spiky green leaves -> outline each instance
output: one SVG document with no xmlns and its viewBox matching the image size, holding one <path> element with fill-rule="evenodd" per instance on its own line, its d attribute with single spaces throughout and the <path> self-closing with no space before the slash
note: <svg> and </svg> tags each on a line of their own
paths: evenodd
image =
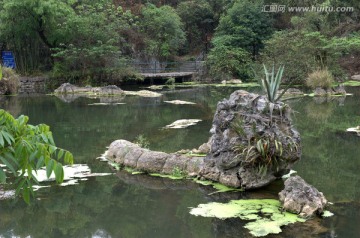
<svg viewBox="0 0 360 238">
<path fill-rule="evenodd" d="M 281 94 L 277 95 L 281 82 L 284 70 L 284 65 L 281 65 L 275 75 L 275 66 L 273 65 L 271 73 L 270 71 L 269 73 L 265 65 L 263 65 L 264 69 L 265 76 L 266 77 L 261 79 L 263 89 L 264 89 L 267 94 L 268 100 L 273 103 L 274 103 L 279 100 L 286 91 L 285 89 Z"/>
</svg>

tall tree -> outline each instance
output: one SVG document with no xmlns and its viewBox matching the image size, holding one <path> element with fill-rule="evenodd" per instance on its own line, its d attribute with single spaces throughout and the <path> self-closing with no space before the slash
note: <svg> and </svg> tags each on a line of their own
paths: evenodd
<svg viewBox="0 0 360 238">
<path fill-rule="evenodd" d="M 18 70 L 23 72 L 35 70 L 43 63 L 41 57 L 49 57 L 50 53 L 49 49 L 58 45 L 59 41 L 65 37 L 59 29 L 58 24 L 63 22 L 74 13 L 70 5 L 73 1 L 59 0 L 49 0 L 45 1 L 37 0 L 0 0 L 0 41 L 6 43 L 6 48 L 14 51 L 18 62 Z"/>
<path fill-rule="evenodd" d="M 271 23 L 271 19 L 266 13 L 262 12 L 263 2 L 262 0 L 257 0 L 253 1 L 249 0 L 244 0 L 242 1 L 236 1 L 232 7 L 228 11 L 220 20 L 219 26 L 216 30 L 215 38 L 224 38 L 220 41 L 227 46 L 234 47 L 239 47 L 244 49 L 251 53 L 254 59 L 258 54 L 263 45 L 264 40 L 269 39 L 273 31 Z"/>
<path fill-rule="evenodd" d="M 196 1 L 192 0 L 180 3 L 176 9 L 181 19 L 184 24 L 187 37 L 187 52 L 191 52 L 195 48 L 199 48 L 206 51 L 210 42 L 210 38 L 214 30 L 215 16 L 212 8 L 208 1 L 204 0 L 198 0 Z"/>
<path fill-rule="evenodd" d="M 217 78 L 230 77 L 238 77 L 245 80 L 251 78 L 251 68 L 250 70 L 251 59 L 255 60 L 259 53 L 259 51 L 263 46 L 263 42 L 270 37 L 273 31 L 271 23 L 271 19 L 266 13 L 262 12 L 263 2 L 262 0 L 257 0 L 253 1 L 249 0 L 244 0 L 242 1 L 236 1 L 223 17 L 221 17 L 219 25 L 216 30 L 214 38 L 212 40 L 213 47 L 209 54 L 207 63 L 210 68 L 210 73 L 214 74 L 213 76 Z"/>
<path fill-rule="evenodd" d="M 156 6 L 152 4 L 148 4 L 143 8 L 142 13 L 141 26 L 146 38 L 146 53 L 155 57 L 163 60 L 168 59 L 171 55 L 175 54 L 180 47 L 185 41 L 185 34 L 183 30 L 183 25 L 179 16 L 176 12 L 175 9 L 169 6 L 156 7 Z"/>
<path fill-rule="evenodd" d="M 90 1 L 74 7 L 75 13 L 67 18 L 65 22 L 58 26 L 67 36 L 56 49 L 54 49 L 57 62 L 55 70 L 60 74 L 64 74 L 68 73 L 69 76 L 77 78 L 90 78 L 90 80 L 101 77 L 107 77 L 107 74 L 117 67 L 119 62 L 124 56 L 122 51 L 129 47 L 125 38 L 125 31 L 129 29 L 133 21 L 133 16 L 129 11 L 124 12 L 121 7 L 117 7 L 109 0 L 101 0 L 94 3 Z"/>
</svg>

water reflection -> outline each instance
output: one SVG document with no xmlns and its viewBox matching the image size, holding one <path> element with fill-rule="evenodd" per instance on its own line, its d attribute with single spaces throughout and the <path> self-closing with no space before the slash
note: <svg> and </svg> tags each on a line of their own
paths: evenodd
<svg viewBox="0 0 360 238">
<path fill-rule="evenodd" d="M 126 173 L 119 173 L 115 176 L 94 178 L 71 187 L 53 187 L 39 192 L 39 200 L 30 206 L 25 206 L 21 200 L 14 204 L 10 201 L 0 202 L 0 237 L 28 236 L 35 237 L 250 237 L 248 231 L 242 227 L 244 223 L 238 219 L 221 220 L 191 216 L 188 208 L 212 201 L 226 202 L 232 199 L 249 198 L 275 198 L 282 187 L 281 180 L 262 190 L 246 193 L 220 194 L 208 195 L 213 189 L 187 181 L 175 181 L 145 176 L 133 176 Z M 94 172 L 109 172 L 107 165 L 95 160 L 112 141 L 120 138 L 132 141 L 137 135 L 142 134 L 149 139 L 151 149 L 169 152 L 197 147 L 208 139 L 212 118 L 218 101 L 229 96 L 234 89 L 218 88 L 197 88 L 166 91 L 161 98 L 126 97 L 121 99 L 124 105 L 111 105 L 91 106 L 87 104 L 113 101 L 113 99 L 100 99 L 78 98 L 70 102 L 65 102 L 56 97 L 46 96 L 24 97 L 0 97 L 0 107 L 7 109 L 15 116 L 22 114 L 29 115 L 31 124 L 45 123 L 51 126 L 57 145 L 74 152 L 76 163 L 88 163 Z M 344 99 L 305 98 L 287 101 L 294 110 L 294 122 L 302 137 L 303 158 L 295 168 L 304 179 L 322 191 L 329 200 L 336 204 L 329 208 L 336 214 L 333 218 L 317 219 L 301 224 L 295 224 L 285 228 L 281 235 L 271 237 L 312 237 L 357 237 L 360 231 L 357 225 L 360 221 L 360 179 L 358 175 L 360 147 L 360 138 L 355 135 L 346 133 L 346 128 L 360 125 L 360 112 L 359 108 L 360 88 L 350 89 L 355 95 Z M 179 130 L 162 130 L 161 128 L 179 119 L 199 119 L 204 120 L 195 126 Z M 176 99 L 198 103 L 195 105 L 171 105 L 163 102 Z"/>
</svg>

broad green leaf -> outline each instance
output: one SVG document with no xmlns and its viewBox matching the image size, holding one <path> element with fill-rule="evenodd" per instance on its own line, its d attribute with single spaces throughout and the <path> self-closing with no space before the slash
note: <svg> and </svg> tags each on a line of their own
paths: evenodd
<svg viewBox="0 0 360 238">
<path fill-rule="evenodd" d="M 68 151 L 65 152 L 65 156 L 64 160 L 66 164 L 73 164 L 73 155 Z"/>
<path fill-rule="evenodd" d="M 31 154 L 29 157 L 29 161 L 32 162 L 33 162 L 36 157 L 37 153 L 37 151 L 35 151 L 32 153 Z"/>
<path fill-rule="evenodd" d="M 46 173 L 48 178 L 50 177 L 53 170 L 55 161 L 51 159 L 50 159 L 46 167 Z"/>
<path fill-rule="evenodd" d="M 0 183 L 5 183 L 6 181 L 6 175 L 2 168 L 0 166 Z"/>
<path fill-rule="evenodd" d="M 2 133 L 2 132 L 1 130 L 0 137 L 0 146 L 3 147 L 4 147 L 5 144 L 4 139 Z"/>
<path fill-rule="evenodd" d="M 23 186 L 22 194 L 24 201 L 28 204 L 30 204 L 30 190 L 27 186 Z"/>
<path fill-rule="evenodd" d="M 4 164 L 5 164 L 7 168 L 9 168 L 14 175 L 16 174 L 16 171 L 11 163 L 9 163 L 9 161 L 3 157 L 1 155 L 0 157 L 0 161 Z"/>
<path fill-rule="evenodd" d="M 4 157 L 9 160 L 10 160 L 18 167 L 19 167 L 19 163 L 17 159 L 16 159 L 13 154 L 15 152 L 13 151 L 12 151 L 13 153 L 7 152 L 4 153 Z"/>
<path fill-rule="evenodd" d="M 10 145 L 15 141 L 12 135 L 11 135 L 7 132 L 5 131 L 3 131 L 1 132 L 3 136 L 9 145 Z"/>
<path fill-rule="evenodd" d="M 55 175 L 55 176 L 57 183 L 62 183 L 64 178 L 64 171 L 61 163 L 56 163 L 54 171 Z"/>
<path fill-rule="evenodd" d="M 40 134 L 41 137 L 45 143 L 48 143 L 48 139 L 45 134 Z"/>
<path fill-rule="evenodd" d="M 58 150 L 57 159 L 60 160 L 61 159 L 64 153 L 64 150 L 60 149 Z M 65 162 L 66 162 L 66 161 L 65 160 Z"/>
<path fill-rule="evenodd" d="M 30 179 L 33 177 L 32 174 L 32 169 L 31 165 L 28 165 L 27 168 L 27 172 L 29 180 Z"/>
<path fill-rule="evenodd" d="M 55 143 L 53 137 L 52 132 L 48 132 L 47 135 L 48 139 L 50 144 L 55 146 Z"/>
<path fill-rule="evenodd" d="M 21 176 L 16 180 L 15 184 L 19 184 L 17 186 L 16 193 L 14 194 L 19 195 L 22 188 L 23 188 L 24 184 L 26 181 L 24 177 L 22 176 Z"/>
<path fill-rule="evenodd" d="M 50 154 L 53 154 L 57 149 L 57 147 L 52 145 L 49 145 L 49 150 Z"/>
</svg>

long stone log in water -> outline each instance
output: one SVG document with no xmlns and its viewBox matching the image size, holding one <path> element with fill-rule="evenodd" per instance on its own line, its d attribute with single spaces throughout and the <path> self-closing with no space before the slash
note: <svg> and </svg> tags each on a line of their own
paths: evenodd
<svg viewBox="0 0 360 238">
<path fill-rule="evenodd" d="M 139 147 L 138 145 L 125 140 L 117 140 L 112 142 L 107 152 L 106 156 L 108 160 L 116 163 L 122 166 L 130 167 L 143 172 L 151 173 L 172 174 L 174 170 L 178 170 L 183 172 L 190 176 L 197 176 L 202 168 L 204 161 L 204 157 L 194 157 L 177 154 L 173 153 L 169 154 L 162 152 L 153 151 Z"/>
</svg>

